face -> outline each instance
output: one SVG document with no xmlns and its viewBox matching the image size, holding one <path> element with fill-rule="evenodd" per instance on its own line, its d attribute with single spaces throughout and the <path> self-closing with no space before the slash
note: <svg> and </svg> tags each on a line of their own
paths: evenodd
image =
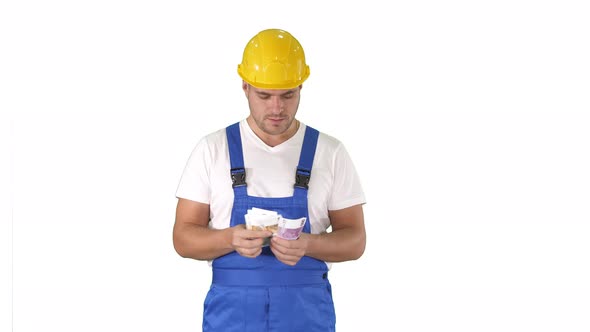
<svg viewBox="0 0 590 332">
<path fill-rule="evenodd" d="M 248 100 L 250 111 L 250 118 L 264 135 L 271 136 L 280 136 L 294 134 L 290 132 L 295 129 L 295 124 L 294 120 L 299 106 L 301 86 L 292 89 L 282 90 L 259 89 L 243 82 L 243 89 Z"/>
</svg>

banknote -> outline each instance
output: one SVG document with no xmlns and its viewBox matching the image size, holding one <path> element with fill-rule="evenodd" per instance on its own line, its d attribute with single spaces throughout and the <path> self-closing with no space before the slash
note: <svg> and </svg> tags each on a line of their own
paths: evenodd
<svg viewBox="0 0 590 332">
<path fill-rule="evenodd" d="M 246 227 L 251 230 L 267 230 L 272 232 L 274 236 L 289 240 L 294 240 L 298 239 L 305 225 L 307 218 L 303 217 L 295 219 L 284 218 L 276 211 L 253 207 L 253 208 L 247 210 L 245 217 Z M 264 245 L 269 244 L 266 240 Z"/>
<path fill-rule="evenodd" d="M 289 240 L 294 240 L 298 239 L 301 233 L 306 221 L 306 217 L 295 219 L 289 219 L 281 217 L 278 224 L 278 229 L 275 235 L 281 238 Z"/>
<path fill-rule="evenodd" d="M 245 216 L 245 220 L 247 229 L 256 230 L 268 230 L 274 233 L 278 232 L 278 222 L 281 217 L 276 211 L 268 210 L 257 208 L 247 209 L 247 213 Z"/>
</svg>

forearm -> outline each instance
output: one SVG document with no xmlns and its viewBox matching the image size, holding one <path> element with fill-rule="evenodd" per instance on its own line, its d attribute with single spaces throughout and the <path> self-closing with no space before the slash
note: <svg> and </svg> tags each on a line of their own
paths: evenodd
<svg viewBox="0 0 590 332">
<path fill-rule="evenodd" d="M 306 256 L 329 262 L 340 262 L 344 261 L 355 260 L 361 257 L 365 250 L 366 238 L 364 230 L 360 230 L 353 228 L 344 228 L 329 233 L 315 234 L 301 234 L 308 240 Z"/>
<path fill-rule="evenodd" d="M 202 226 L 186 223 L 181 225 L 176 225 L 174 229 L 173 236 L 174 248 L 180 256 L 187 258 L 191 258 L 199 260 L 211 260 L 226 254 L 232 251 L 230 229 L 217 230 Z"/>
</svg>

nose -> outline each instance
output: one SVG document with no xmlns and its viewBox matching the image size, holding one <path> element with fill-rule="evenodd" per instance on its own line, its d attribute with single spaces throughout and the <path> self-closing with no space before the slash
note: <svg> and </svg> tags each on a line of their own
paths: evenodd
<svg viewBox="0 0 590 332">
<path fill-rule="evenodd" d="M 273 114 L 278 114 L 282 112 L 284 108 L 284 103 L 281 97 L 279 96 L 272 96 L 270 99 L 270 108 Z"/>
</svg>

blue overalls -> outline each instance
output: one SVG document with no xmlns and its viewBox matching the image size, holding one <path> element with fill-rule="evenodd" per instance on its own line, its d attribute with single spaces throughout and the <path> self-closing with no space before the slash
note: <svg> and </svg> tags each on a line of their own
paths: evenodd
<svg viewBox="0 0 590 332">
<path fill-rule="evenodd" d="M 240 255 L 235 251 L 214 260 L 212 264 L 213 274 L 212 284 L 204 303 L 203 332 L 219 331 L 227 332 L 264 331 L 319 331 L 323 332 L 335 330 L 335 315 L 330 283 L 327 278 L 327 265 L 322 261 L 305 256 L 293 267 L 278 261 L 268 246 L 263 248 L 262 252 L 257 258 L 247 258 Z M 276 211 L 284 217 L 294 219 L 303 217 L 307 218 L 303 231 L 309 233 L 310 229 L 307 200 L 308 185 L 319 132 L 307 126 L 295 181 L 293 197 L 267 198 L 248 196 L 247 191 L 239 122 L 226 128 L 229 149 L 234 198 L 230 227 L 244 223 L 247 209 L 254 207 Z"/>
</svg>

